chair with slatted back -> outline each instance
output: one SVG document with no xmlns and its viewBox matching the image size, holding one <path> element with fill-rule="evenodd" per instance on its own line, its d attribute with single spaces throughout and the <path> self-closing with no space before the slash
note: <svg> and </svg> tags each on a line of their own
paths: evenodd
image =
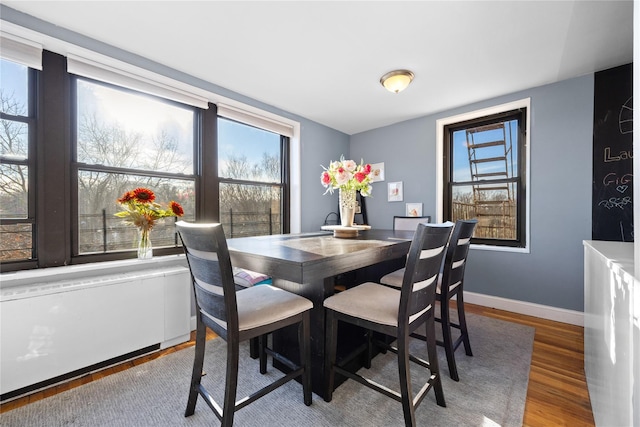
<svg viewBox="0 0 640 427">
<path fill-rule="evenodd" d="M 471 348 L 465 314 L 463 292 L 464 276 L 471 238 L 478 222 L 474 220 L 457 220 L 448 246 L 441 278 L 438 283 L 437 296 L 440 303 L 440 317 L 435 320 L 440 322 L 442 327 L 443 341 L 437 344 L 444 346 L 446 352 L 450 375 L 453 380 L 460 381 L 455 360 L 455 352 L 462 342 L 467 356 L 473 356 Z M 455 297 L 458 320 L 458 324 L 451 321 L 450 310 L 450 302 Z M 453 341 L 452 328 L 457 329 L 460 333 L 457 339 Z"/>
<path fill-rule="evenodd" d="M 408 255 L 401 290 L 370 282 L 364 283 L 327 298 L 324 302 L 326 314 L 325 375 L 325 401 L 331 401 L 335 374 L 341 374 L 401 403 L 406 426 L 415 426 L 415 410 L 430 389 L 434 389 L 437 405 L 446 406 L 438 365 L 434 318 L 435 294 L 437 279 L 453 224 L 429 224 L 421 223 L 417 227 Z M 339 322 L 344 322 L 396 338 L 397 348 L 381 341 L 376 344 L 396 353 L 400 385 L 400 393 L 351 371 L 345 368 L 353 358 L 359 356 L 356 351 L 336 364 L 336 351 Z M 420 328 L 425 332 L 427 347 L 427 360 L 409 352 L 410 335 Z M 410 361 L 429 370 L 427 383 L 413 396 L 410 368 Z M 367 351 L 367 342 L 359 350 Z"/>
<path fill-rule="evenodd" d="M 313 305 L 308 299 L 269 285 L 256 286 L 236 291 L 230 257 L 223 229 L 221 224 L 198 224 L 179 221 L 176 226 L 182 242 L 191 274 L 196 303 L 197 318 L 195 356 L 188 400 L 185 417 L 194 413 L 198 395 L 202 397 L 224 426 L 232 426 L 235 412 L 291 380 L 300 376 L 302 384 L 304 404 L 312 404 L 310 365 L 310 328 L 309 313 Z M 289 368 L 290 372 L 245 398 L 236 400 L 239 360 L 239 346 L 242 341 L 259 338 L 259 369 L 262 374 L 266 373 L 268 354 Z M 207 326 L 227 343 L 226 374 L 223 406 L 219 405 L 201 383 L 205 352 Z M 267 347 L 266 338 L 267 334 L 291 325 L 297 325 L 300 350 L 300 363 L 296 364 Z"/>
<path fill-rule="evenodd" d="M 463 289 L 465 269 L 471 238 L 478 220 L 457 220 L 448 246 L 442 271 L 439 277 L 436 297 L 440 304 L 440 317 L 435 320 L 441 324 L 443 339 L 437 343 L 444 347 L 446 352 L 450 375 L 455 381 L 460 381 L 455 360 L 455 351 L 463 342 L 465 349 L 465 353 L 469 356 L 473 355 L 471 349 L 464 307 Z M 390 287 L 399 288 L 402 282 L 398 270 L 381 277 L 381 283 Z M 456 296 L 456 306 L 458 318 L 458 323 L 451 322 L 450 312 L 450 301 Z M 459 330 L 461 335 L 453 342 L 452 328 Z M 416 334 L 415 337 L 423 339 L 425 338 Z"/>
</svg>

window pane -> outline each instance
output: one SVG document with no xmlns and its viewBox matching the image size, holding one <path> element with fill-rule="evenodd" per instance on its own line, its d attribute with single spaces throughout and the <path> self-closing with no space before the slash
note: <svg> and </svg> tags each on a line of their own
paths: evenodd
<svg viewBox="0 0 640 427">
<path fill-rule="evenodd" d="M 0 60 L 0 112 L 18 116 L 28 116 L 29 107 L 28 102 L 28 67 L 5 60 Z"/>
<path fill-rule="evenodd" d="M 274 183 L 281 183 L 282 178 L 280 156 L 281 156 L 280 145 L 281 135 L 225 119 L 219 117 L 218 124 L 218 173 L 220 177 L 225 178 Z"/>
<path fill-rule="evenodd" d="M 134 169 L 193 174 L 194 110 L 177 106 L 151 97 L 78 79 L 77 84 L 77 136 L 78 140 L 77 153 L 77 162 Z"/>
<path fill-rule="evenodd" d="M 32 253 L 33 241 L 32 243 L 33 229 L 32 224 L 14 224 L 10 225 L 0 225 L 0 234 L 2 237 L 0 240 L 0 262 L 23 260 L 32 258 Z"/>
<path fill-rule="evenodd" d="M 452 149 L 453 153 L 452 178 L 453 182 L 465 182 L 486 179 L 502 179 L 517 176 L 517 170 L 518 124 L 517 120 L 509 120 L 487 125 L 467 128 L 453 132 L 453 142 Z"/>
<path fill-rule="evenodd" d="M 483 238 L 513 240 L 517 239 L 517 203 L 518 197 L 515 183 L 508 183 L 500 184 L 491 183 L 487 184 L 454 186 L 452 190 L 452 221 L 463 219 L 479 219 L 474 234 L 474 238 Z"/>
<path fill-rule="evenodd" d="M 122 209 L 116 201 L 126 192 L 139 187 L 148 188 L 155 192 L 157 202 L 166 207 L 172 200 L 181 204 L 185 212 L 182 218 L 188 221 L 195 221 L 195 182 L 191 180 L 170 179 L 87 171 L 79 171 L 78 181 L 79 185 L 78 204 L 79 253 L 101 252 L 132 249 L 136 248 L 138 228 L 113 215 Z M 158 221 L 151 231 L 151 242 L 154 247 L 176 246 L 174 218 L 163 218 Z"/>
<path fill-rule="evenodd" d="M 0 164 L 0 218 L 28 218 L 28 167 L 26 166 L 7 164 Z"/>
<path fill-rule="evenodd" d="M 25 123 L 2 119 L 0 122 L 0 156 L 2 156 L 4 160 L 15 160 L 19 161 L 26 160 L 28 156 L 28 125 Z"/>
<path fill-rule="evenodd" d="M 282 233 L 282 216 L 281 209 L 282 191 L 279 186 L 261 185 L 247 185 L 220 183 L 220 220 L 228 237 L 234 237 L 277 234 Z"/>
</svg>

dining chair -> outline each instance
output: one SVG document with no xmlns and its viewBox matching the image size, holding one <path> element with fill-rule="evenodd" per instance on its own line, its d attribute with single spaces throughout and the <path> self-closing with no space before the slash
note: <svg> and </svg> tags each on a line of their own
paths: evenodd
<svg viewBox="0 0 640 427">
<path fill-rule="evenodd" d="M 204 400 L 224 426 L 232 426 L 235 412 L 291 380 L 300 377 L 302 383 L 304 404 L 308 406 L 312 404 L 310 365 L 310 309 L 314 306 L 308 299 L 269 285 L 256 286 L 236 291 L 231 261 L 222 224 L 198 224 L 179 221 L 176 225 L 189 266 L 195 296 L 197 321 L 195 355 L 189 394 L 185 416 L 190 416 L 194 413 L 198 395 L 202 396 Z M 290 372 L 281 376 L 270 384 L 244 398 L 236 400 L 238 377 L 240 342 L 259 338 L 259 368 L 261 375 L 267 372 L 267 354 L 288 367 Z M 205 353 L 207 326 L 227 343 L 226 373 L 222 408 L 201 383 Z M 300 363 L 296 364 L 267 347 L 267 334 L 290 325 L 297 325 L 300 351 Z"/>
<path fill-rule="evenodd" d="M 393 230 L 399 230 L 414 231 L 419 223 L 430 223 L 431 216 L 393 216 Z"/>
<path fill-rule="evenodd" d="M 402 403 L 405 425 L 415 426 L 415 410 L 430 389 L 434 389 L 437 405 L 446 406 L 438 365 L 434 318 L 435 292 L 438 276 L 453 223 L 427 224 L 421 223 L 417 227 L 409 252 L 401 288 L 397 289 L 371 282 L 366 282 L 325 299 L 324 304 L 326 312 L 325 375 L 325 400 L 329 403 L 332 399 L 335 373 L 340 374 Z M 397 354 L 397 362 L 400 386 L 399 392 L 346 369 L 346 365 L 363 351 L 368 351 L 368 343 L 364 343 L 359 353 L 355 351 L 338 363 L 336 357 L 339 322 L 344 322 L 396 338 L 396 347 L 383 342 L 375 343 Z M 409 352 L 410 335 L 422 326 L 426 337 L 427 360 Z M 415 396 L 412 389 L 410 361 L 429 370 L 428 380 Z"/>
<path fill-rule="evenodd" d="M 443 340 L 436 342 L 445 348 L 450 376 L 454 381 L 460 381 L 455 360 L 455 351 L 463 342 L 466 355 L 473 356 L 471 349 L 464 307 L 463 288 L 465 267 L 470 245 L 470 241 L 478 220 L 471 220 L 457 220 L 448 245 L 441 274 L 439 276 L 436 297 L 440 305 L 440 317 L 435 320 L 441 324 Z M 401 288 L 403 271 L 397 270 L 382 277 L 380 283 L 396 288 Z M 450 310 L 450 302 L 455 295 L 458 323 L 454 323 L 451 319 Z M 453 342 L 452 328 L 459 330 L 461 335 Z M 416 338 L 425 339 L 418 334 L 413 334 Z"/>
</svg>

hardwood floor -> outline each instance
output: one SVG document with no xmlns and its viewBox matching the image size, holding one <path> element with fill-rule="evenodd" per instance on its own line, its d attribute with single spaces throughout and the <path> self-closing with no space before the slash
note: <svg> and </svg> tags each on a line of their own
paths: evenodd
<svg viewBox="0 0 640 427">
<path fill-rule="evenodd" d="M 595 426 L 584 373 L 583 356 L 583 328 L 581 327 L 470 304 L 466 304 L 467 312 L 530 326 L 536 329 L 523 423 L 524 427 L 571 426 Z M 0 413 L 2 413 L 87 383 L 179 350 L 194 345 L 192 332 L 192 340 L 186 343 L 134 359 L 31 394 L 0 404 Z M 215 334 L 211 333 L 208 338 L 215 338 Z"/>
<path fill-rule="evenodd" d="M 584 371 L 584 336 L 582 327 L 470 304 L 466 304 L 465 308 L 468 313 L 474 313 L 498 319 L 531 326 L 536 328 L 523 425 L 528 427 L 565 426 L 595 426 Z"/>
</svg>

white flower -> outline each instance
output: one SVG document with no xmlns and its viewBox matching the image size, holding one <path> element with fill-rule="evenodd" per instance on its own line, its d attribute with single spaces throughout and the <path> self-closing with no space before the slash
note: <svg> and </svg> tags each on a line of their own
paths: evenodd
<svg viewBox="0 0 640 427">
<path fill-rule="evenodd" d="M 352 160 L 346 160 L 343 162 L 343 166 L 346 170 L 350 172 L 354 172 L 356 170 L 357 164 Z"/>
<path fill-rule="evenodd" d="M 339 168 L 335 176 L 336 181 L 339 186 L 346 185 L 349 181 L 351 179 L 351 175 L 347 169 L 343 168 Z"/>
</svg>

